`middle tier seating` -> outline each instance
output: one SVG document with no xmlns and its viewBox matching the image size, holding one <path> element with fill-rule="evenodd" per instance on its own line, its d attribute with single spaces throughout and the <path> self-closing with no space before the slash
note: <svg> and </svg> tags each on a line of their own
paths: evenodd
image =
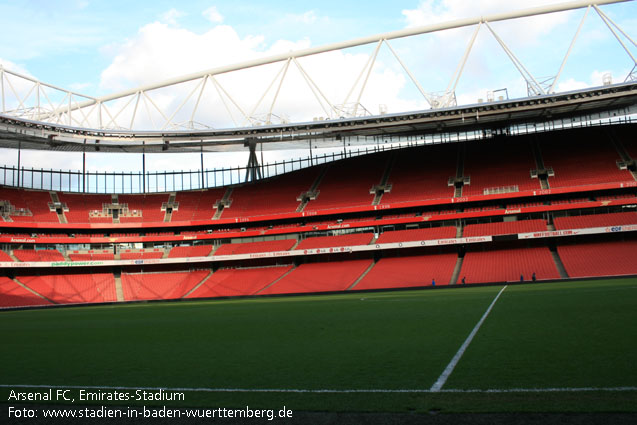
<svg viewBox="0 0 637 425">
<path fill-rule="evenodd" d="M 547 227 L 545 221 L 541 219 L 534 219 L 532 220 L 525 220 L 504 222 L 500 222 L 473 224 L 466 225 L 463 231 L 463 237 L 491 236 L 498 235 L 512 234 L 547 231 Z"/>
<path fill-rule="evenodd" d="M 300 242 L 296 248 L 296 250 L 302 250 L 322 248 L 341 247 L 364 245 L 369 245 L 374 236 L 372 233 L 352 233 L 354 234 L 349 234 L 334 236 L 329 236 L 309 237 Z"/>
<path fill-rule="evenodd" d="M 65 259 L 59 251 L 55 250 L 33 250 L 17 249 L 13 251 L 13 255 L 20 261 L 25 262 L 44 262 L 65 261 Z"/>
<path fill-rule="evenodd" d="M 384 243 L 405 242 L 408 241 L 431 240 L 455 238 L 457 233 L 456 227 L 448 227 L 423 228 L 392 231 L 387 231 L 381 234 L 375 242 L 379 244 Z"/>
<path fill-rule="evenodd" d="M 195 246 L 181 246 L 173 247 L 169 253 L 167 258 L 178 258 L 199 257 L 203 257 L 207 256 L 211 253 L 212 249 L 212 245 L 199 245 Z"/>
<path fill-rule="evenodd" d="M 279 240 L 237 243 L 223 244 L 215 251 L 214 255 L 232 255 L 256 253 L 267 252 L 286 251 L 291 249 L 296 244 L 297 240 L 295 239 L 282 239 Z"/>
<path fill-rule="evenodd" d="M 637 212 L 617 212 L 619 213 L 597 214 L 563 217 L 558 217 L 554 218 L 554 223 L 556 230 L 587 228 L 628 225 L 637 224 Z"/>
<path fill-rule="evenodd" d="M 545 247 L 505 249 L 466 252 L 458 280 L 459 283 L 466 276 L 466 283 L 507 282 L 519 282 L 522 275 L 526 281 L 531 280 L 532 274 L 536 273 L 537 280 L 548 279 L 558 279 L 560 276 L 549 249 Z"/>
</svg>

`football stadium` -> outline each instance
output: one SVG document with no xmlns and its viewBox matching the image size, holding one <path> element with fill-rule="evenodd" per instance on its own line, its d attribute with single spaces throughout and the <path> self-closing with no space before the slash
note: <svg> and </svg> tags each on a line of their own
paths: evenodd
<svg viewBox="0 0 637 425">
<path fill-rule="evenodd" d="M 0 406 L 6 423 L 380 423 L 635 423 L 637 410 L 637 46 L 633 27 L 620 25 L 617 6 L 637 15 L 634 2 L 578 0 L 433 23 L 324 45 L 263 55 L 92 97 L 65 89 L 6 66 L 0 66 L 1 105 L 0 122 L 0 330 Z M 540 60 L 559 64 L 553 77 L 538 77 L 523 64 L 526 57 L 506 42 L 506 27 L 565 13 L 575 18 L 563 45 Z M 587 39 L 586 26 L 593 20 L 611 39 L 626 68 L 626 75 L 603 75 L 598 84 L 559 90 L 573 52 Z M 402 41 L 461 30 L 463 46 L 445 90 L 434 92 L 419 82 Z M 525 91 L 519 96 L 498 85 L 468 104 L 458 92 L 465 69 L 485 38 L 500 50 Z M 391 85 L 390 76 L 372 70 L 391 59 L 419 95 L 422 107 L 399 111 L 365 104 L 366 90 Z M 323 57 L 358 58 L 347 86 L 326 88 L 316 65 Z M 34 153 L 43 158 L 68 158 L 61 168 L 24 164 Z M 301 85 L 314 110 L 287 100 L 302 97 Z M 119 158 L 134 158 L 135 168 L 117 168 Z M 247 84 L 249 99 L 232 91 Z M 169 166 L 162 170 L 150 164 L 157 157 Z M 100 169 L 90 166 L 95 157 L 108 164 Z M 346 101 L 334 103 L 334 92 Z"/>
</svg>

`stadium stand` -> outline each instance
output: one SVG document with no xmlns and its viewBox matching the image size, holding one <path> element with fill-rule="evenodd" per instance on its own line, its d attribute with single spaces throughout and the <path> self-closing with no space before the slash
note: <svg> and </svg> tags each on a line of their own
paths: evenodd
<svg viewBox="0 0 637 425">
<path fill-rule="evenodd" d="M 183 246 L 173 247 L 168 254 L 168 258 L 179 258 L 198 257 L 202 257 L 207 256 L 211 253 L 212 249 L 212 245 L 199 245 L 195 246 Z"/>
<path fill-rule="evenodd" d="M 602 242 L 580 243 L 569 245 L 558 246 L 558 253 L 570 278 L 571 277 L 606 276 L 625 275 L 637 274 L 637 241 L 633 240 L 626 241 L 612 241 Z"/>
<path fill-rule="evenodd" d="M 51 303 L 27 290 L 9 278 L 0 276 L 0 307 L 18 307 L 27 306 L 50 305 Z"/>
<path fill-rule="evenodd" d="M 94 273 L 92 274 L 68 274 L 52 275 L 30 276 L 20 276 L 16 278 L 26 286 L 54 302 L 63 304 L 70 303 L 87 303 L 110 302 L 116 301 L 116 296 L 115 281 L 113 275 L 109 273 Z"/>
<path fill-rule="evenodd" d="M 554 223 L 556 230 L 600 227 L 613 226 L 630 225 L 637 224 L 637 212 L 620 212 L 618 213 L 598 214 L 582 215 L 578 216 L 558 217 L 554 218 Z"/>
<path fill-rule="evenodd" d="M 65 261 L 65 259 L 59 251 L 55 250 L 37 250 L 17 249 L 13 250 L 13 254 L 19 261 L 26 262 L 44 262 L 61 261 Z"/>
<path fill-rule="evenodd" d="M 287 266 L 263 267 L 255 268 L 221 269 L 217 271 L 199 287 L 186 298 L 220 297 L 253 295 L 291 270 L 293 266 L 289 265 Z"/>
<path fill-rule="evenodd" d="M 296 248 L 298 250 L 314 249 L 319 248 L 341 247 L 363 245 L 368 245 L 372 240 L 374 235 L 371 233 L 355 233 L 351 234 L 348 234 L 336 236 L 330 236 L 310 237 L 300 242 Z"/>
<path fill-rule="evenodd" d="M 111 199 L 110 195 L 90 195 L 63 193 L 58 193 L 59 201 L 68 206 L 68 212 L 64 212 L 68 223 L 112 223 L 113 220 L 111 216 L 100 217 L 95 215 L 105 212 L 103 206 L 111 203 Z"/>
<path fill-rule="evenodd" d="M 370 193 L 370 189 L 375 185 L 379 184 L 388 162 L 389 155 L 382 153 L 339 161 L 330 164 L 318 187 L 319 193 L 317 199 L 309 202 L 304 211 L 311 211 L 363 205 L 371 205 L 375 195 Z"/>
<path fill-rule="evenodd" d="M 545 247 L 533 247 L 535 248 L 504 249 L 467 252 L 464 258 L 460 276 L 466 276 L 466 283 L 502 282 L 515 281 L 520 281 L 520 275 L 524 276 L 525 280 L 529 281 L 534 272 L 538 280 L 547 279 L 556 279 L 560 276 L 549 249 Z"/>
<path fill-rule="evenodd" d="M 616 162 L 621 159 L 611 143 L 599 143 L 608 138 L 601 132 L 593 128 L 582 131 L 574 131 L 570 133 L 571 139 L 564 142 L 559 134 L 547 133 L 541 140 L 540 146 L 545 166 L 554 168 L 555 177 L 549 177 L 549 183 L 551 187 L 566 187 L 615 182 L 635 181 L 628 171 L 618 169 Z M 578 141 L 575 149 L 572 143 L 567 143 L 574 139 Z"/>
<path fill-rule="evenodd" d="M 161 259 L 164 255 L 164 251 L 160 249 L 154 249 L 150 251 L 141 250 L 136 252 L 129 250 L 125 250 L 120 253 L 120 259 L 123 260 L 146 259 Z"/>
<path fill-rule="evenodd" d="M 463 237 L 489 236 L 530 232 L 546 231 L 547 227 L 545 221 L 540 219 L 535 219 L 533 220 L 526 220 L 502 222 L 471 224 L 465 226 L 463 232 Z"/>
<path fill-rule="evenodd" d="M 533 154 L 529 144 L 524 140 L 508 139 L 504 141 L 491 141 L 475 144 L 468 143 L 465 158 L 464 176 L 470 176 L 470 184 L 463 187 L 462 196 L 469 196 L 484 195 L 486 190 L 494 193 L 498 191 L 502 193 L 540 189 L 539 179 L 531 179 L 529 170 L 537 168 L 533 159 Z"/>
<path fill-rule="evenodd" d="M 395 161 L 391 169 L 388 181 L 392 186 L 391 191 L 383 195 L 380 202 L 384 204 L 433 199 L 450 198 L 454 197 L 454 188 L 448 186 L 448 178 L 456 176 L 457 146 L 433 146 L 424 148 L 423 147 L 400 150 L 395 153 Z"/>
<path fill-rule="evenodd" d="M 353 289 L 357 290 L 423 286 L 431 286 L 434 278 L 437 285 L 447 285 L 450 281 L 458 256 L 454 253 L 447 254 L 438 254 L 415 256 L 384 258 L 378 261 L 374 266 Z"/>
<path fill-rule="evenodd" d="M 13 262 L 14 260 L 9 254 L 3 251 L 0 251 L 0 262 Z"/>
<path fill-rule="evenodd" d="M 297 240 L 295 239 L 283 239 L 279 240 L 254 242 L 235 243 L 227 244 L 223 244 L 215 251 L 214 255 L 227 255 L 244 254 L 265 252 L 286 251 L 291 249 L 296 244 Z"/>
<path fill-rule="evenodd" d="M 114 253 L 69 253 L 68 256 L 71 261 L 93 261 L 110 260 L 114 260 Z"/>
<path fill-rule="evenodd" d="M 161 211 L 162 203 L 168 201 L 168 194 L 145 195 L 118 195 L 118 201 L 120 205 L 127 205 L 129 213 L 140 213 L 140 217 L 132 217 L 120 216 L 120 223 L 131 222 L 164 222 L 165 211 Z"/>
<path fill-rule="evenodd" d="M 221 218 L 246 217 L 295 212 L 300 203 L 297 199 L 302 193 L 308 191 L 322 170 L 322 167 L 313 167 L 272 178 L 258 183 L 245 185 L 234 188 L 231 196 L 232 202 L 229 208 L 225 208 Z"/>
<path fill-rule="evenodd" d="M 216 188 L 200 191 L 178 192 L 175 201 L 178 202 L 178 209 L 173 211 L 171 222 L 175 222 L 203 220 L 211 220 L 217 211 L 214 207 L 216 202 L 223 198 L 227 188 Z"/>
<path fill-rule="evenodd" d="M 0 189 L 0 201 L 8 201 L 17 209 L 24 209 L 27 215 L 10 215 L 11 219 L 16 222 L 40 222 L 59 223 L 58 215 L 54 212 L 51 212 L 48 205 L 52 200 L 49 192 L 43 191 L 12 189 L 4 187 Z"/>
<path fill-rule="evenodd" d="M 210 274 L 208 270 L 196 270 L 188 272 L 170 272 L 148 273 L 122 273 L 121 277 L 124 299 L 128 301 L 135 300 L 170 299 L 174 299 L 181 298 L 185 295 Z"/>
<path fill-rule="evenodd" d="M 444 239 L 455 238 L 457 231 L 456 227 L 448 227 L 421 228 L 419 229 L 412 229 L 393 231 L 387 231 L 381 234 L 376 241 L 376 243 L 387 243 L 411 241 Z"/>
<path fill-rule="evenodd" d="M 321 292 L 332 291 L 344 291 L 354 284 L 359 277 L 373 264 L 373 260 L 362 260 L 340 261 L 302 264 L 278 281 L 272 285 L 259 292 L 259 295 L 272 294 Z"/>
</svg>

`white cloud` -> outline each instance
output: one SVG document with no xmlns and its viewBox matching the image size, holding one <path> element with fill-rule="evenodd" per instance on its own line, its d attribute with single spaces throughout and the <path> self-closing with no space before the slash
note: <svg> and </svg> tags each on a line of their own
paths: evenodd
<svg viewBox="0 0 637 425">
<path fill-rule="evenodd" d="M 177 20 L 182 17 L 185 16 L 185 13 L 174 8 L 172 8 L 166 12 L 161 15 L 161 21 L 165 23 L 173 26 L 177 26 L 178 25 Z"/>
<path fill-rule="evenodd" d="M 611 82 L 618 82 L 616 81 L 612 81 L 613 77 L 611 72 L 607 70 L 594 70 L 591 74 L 588 81 L 579 81 L 573 78 L 568 78 L 562 82 L 558 83 L 558 87 L 557 91 L 562 92 L 578 90 L 584 89 L 590 87 L 598 87 L 603 85 L 606 78 L 611 78 Z"/>
<path fill-rule="evenodd" d="M 195 72 L 310 47 L 310 40 L 280 40 L 267 44 L 263 36 L 240 37 L 230 25 L 218 25 L 201 34 L 155 21 L 141 28 L 137 36 L 118 48 L 114 61 L 103 71 L 100 85 L 103 90 L 113 92 L 137 87 Z M 321 107 L 303 75 L 293 62 L 289 64 L 284 83 L 279 87 L 279 80 L 273 81 L 286 62 L 272 64 L 215 76 L 217 80 L 233 99 L 221 98 L 213 82 L 209 80 L 193 122 L 212 123 L 217 128 L 246 124 L 246 119 L 235 103 L 247 114 L 261 115 L 269 113 L 277 90 L 278 94 L 272 113 L 280 117 L 287 117 L 293 121 L 304 121 L 329 115 Z M 298 59 L 301 65 L 333 105 L 343 103 L 348 92 L 368 60 L 368 54 L 356 54 L 337 51 Z M 426 104 L 402 99 L 400 93 L 406 83 L 405 77 L 379 60 L 369 78 L 360 102 L 373 114 L 378 114 L 380 104 L 386 104 L 390 111 L 426 108 Z M 191 82 L 150 92 L 149 97 L 168 117 L 196 87 L 197 82 Z M 136 127 L 165 121 L 148 102 L 141 102 L 136 120 Z M 198 95 L 193 95 L 186 103 L 183 113 L 175 115 L 174 122 L 189 121 Z M 130 122 L 135 102 L 131 102 L 130 107 L 118 118 L 118 125 L 125 126 Z M 358 95 L 357 88 L 347 102 L 354 102 Z M 263 100 L 255 110 L 256 103 L 263 95 Z M 120 106 L 129 100 L 119 100 Z M 270 90 L 263 94 L 270 85 Z"/>
<path fill-rule="evenodd" d="M 203 16 L 208 20 L 214 24 L 218 24 L 223 23 L 224 19 L 224 18 L 219 12 L 216 6 L 211 6 L 203 12 L 202 13 Z"/>
</svg>

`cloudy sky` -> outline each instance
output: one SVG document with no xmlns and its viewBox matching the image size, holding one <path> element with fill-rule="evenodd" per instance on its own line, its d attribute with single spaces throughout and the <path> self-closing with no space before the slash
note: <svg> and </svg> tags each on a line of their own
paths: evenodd
<svg viewBox="0 0 637 425">
<path fill-rule="evenodd" d="M 321 2 L 275 1 L 175 1 L 1 0 L 0 61 L 5 68 L 29 75 L 46 82 L 92 96 L 101 96 L 205 69 L 384 32 L 560 2 L 551 0 L 414 0 L 350 2 L 326 0 Z M 492 24 L 494 29 L 536 78 L 554 77 L 585 10 L 581 10 Z M 634 64 L 596 13 L 591 11 L 556 88 L 558 92 L 602 84 L 602 76 L 610 72 L 614 82 L 622 82 Z M 391 41 L 391 45 L 427 92 L 444 92 L 473 32 L 473 27 Z M 455 92 L 459 104 L 469 104 L 486 97 L 487 91 L 506 88 L 510 98 L 526 96 L 526 83 L 487 29 L 482 27 Z M 386 45 L 382 47 L 360 102 L 371 114 L 377 114 L 383 106 L 389 113 L 430 108 Z M 355 98 L 359 91 L 350 89 L 376 46 L 370 45 L 298 60 L 333 104 L 343 103 L 350 90 Z M 325 114 L 298 69 L 291 65 L 273 111 L 294 121 L 306 121 Z M 276 64 L 255 71 L 219 76 L 219 81 L 242 109 L 250 112 L 283 65 Z M 219 128 L 246 124 L 237 108 L 226 108 L 218 93 L 210 88 L 195 120 Z M 637 24 L 637 2 L 607 5 L 601 8 L 635 40 Z M 23 165 L 81 168 L 81 158 L 36 152 L 23 154 Z M 127 169 L 138 167 L 140 160 L 132 155 L 116 159 L 91 155 L 89 162 L 90 169 Z M 157 94 L 155 101 L 171 111 L 194 86 L 186 86 Z M 175 161 L 164 156 L 149 160 L 149 169 L 173 168 Z M 254 112 L 267 112 L 275 95 L 272 89 Z M 227 157 L 206 155 L 206 167 L 228 162 Z M 137 119 L 135 127 L 148 127 L 153 118 L 150 113 Z M 1 151 L 5 164 L 15 163 L 15 154 Z"/>
</svg>

